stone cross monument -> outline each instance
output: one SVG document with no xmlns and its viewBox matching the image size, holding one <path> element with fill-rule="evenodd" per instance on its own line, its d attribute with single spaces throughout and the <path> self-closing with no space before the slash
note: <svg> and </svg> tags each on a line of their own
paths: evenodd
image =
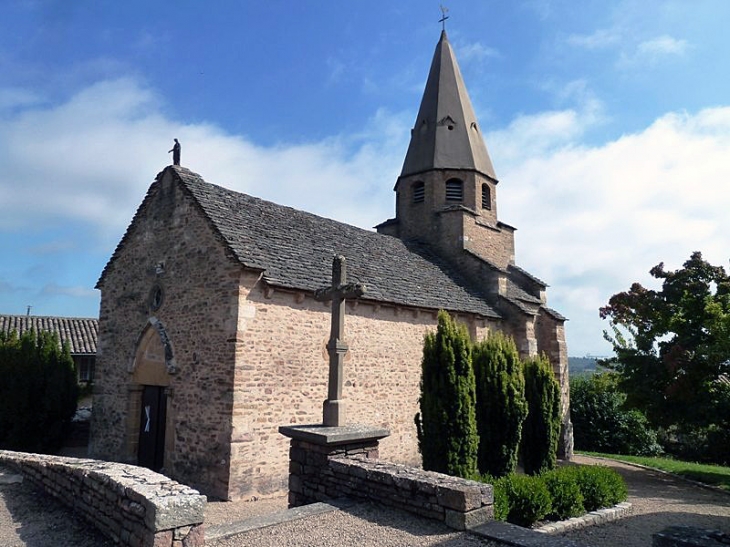
<svg viewBox="0 0 730 547">
<path fill-rule="evenodd" d="M 345 256 L 336 255 L 333 260 L 331 286 L 319 289 L 315 293 L 315 299 L 319 301 L 332 301 L 331 335 L 327 346 L 329 357 L 329 367 L 328 396 L 323 405 L 323 422 L 324 426 L 339 427 L 345 425 L 345 417 L 344 402 L 340 399 L 342 398 L 344 358 L 349 346 L 344 341 L 345 300 L 349 298 L 359 298 L 366 292 L 365 286 L 358 283 L 347 283 L 346 266 Z"/>
</svg>

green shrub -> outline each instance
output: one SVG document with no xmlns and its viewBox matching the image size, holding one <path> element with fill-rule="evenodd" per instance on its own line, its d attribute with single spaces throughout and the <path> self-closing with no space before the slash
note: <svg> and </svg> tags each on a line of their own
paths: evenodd
<svg viewBox="0 0 730 547">
<path fill-rule="evenodd" d="M 525 383 L 525 395 L 528 406 L 528 413 L 522 428 L 522 444 L 521 448 L 522 462 L 525 473 L 532 475 L 539 474 L 554 468 L 556 464 L 559 435 L 561 426 L 560 403 L 560 387 L 554 375 L 551 364 L 545 355 L 527 359 L 523 364 Z"/>
<path fill-rule="evenodd" d="M 419 450 L 422 454 L 423 468 L 465 478 L 471 478 L 477 474 L 477 451 L 479 440 L 477 434 L 475 412 L 475 384 L 472 360 L 471 342 L 465 327 L 456 323 L 446 312 L 440 311 L 438 315 L 438 325 L 436 333 L 428 333 L 425 337 L 422 363 L 421 392 L 419 400 L 420 412 L 415 418 Z"/>
<path fill-rule="evenodd" d="M 662 454 L 662 449 L 657 440 L 657 432 L 651 428 L 645 415 L 637 410 L 625 410 L 626 395 L 618 389 L 618 376 L 614 373 L 600 373 L 588 377 L 572 378 L 570 382 L 571 417 L 574 427 L 575 449 L 618 454 L 648 456 Z"/>
<path fill-rule="evenodd" d="M 479 476 L 478 480 L 484 483 L 492 485 L 493 489 L 493 498 L 494 520 L 506 521 L 509 510 L 509 500 L 508 500 L 504 485 L 504 481 L 509 480 L 505 477 L 495 478 L 487 474 Z"/>
<path fill-rule="evenodd" d="M 551 496 L 544 481 L 538 476 L 512 474 L 501 478 L 498 482 L 499 486 L 504 492 L 508 507 L 506 521 L 520 526 L 527 527 L 544 518 L 551 512 Z"/>
<path fill-rule="evenodd" d="M 479 439 L 478 466 L 480 472 L 499 477 L 507 475 L 515 470 L 523 423 L 528 411 L 524 393 L 524 378 L 518 352 L 513 339 L 499 332 L 493 332 L 484 340 L 475 346 L 473 359 L 477 398 L 476 415 Z"/>
<path fill-rule="evenodd" d="M 583 496 L 585 510 L 589 512 L 599 509 L 612 506 L 627 499 L 628 493 L 624 480 L 615 470 L 602 466 L 572 466 L 566 468 L 566 472 L 573 474 Z"/>
<path fill-rule="evenodd" d="M 567 468 L 559 468 L 546 472 L 541 475 L 551 496 L 552 504 L 552 510 L 548 517 L 553 520 L 561 520 L 581 515 L 585 513 L 585 509 L 583 503 L 584 499 L 574 473 L 566 472 Z"/>
<path fill-rule="evenodd" d="M 15 332 L 8 334 L 0 333 L 0 413 L 0 449 L 5 449 L 32 452 L 51 453 L 59 449 L 70 428 L 71 420 L 75 412 L 78 389 L 73 362 L 67 345 L 61 346 L 57 336 L 48 332 L 25 331 L 19 338 Z"/>
</svg>

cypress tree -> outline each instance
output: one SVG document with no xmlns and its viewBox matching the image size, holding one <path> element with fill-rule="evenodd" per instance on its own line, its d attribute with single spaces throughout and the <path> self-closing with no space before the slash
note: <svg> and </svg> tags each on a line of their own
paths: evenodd
<svg viewBox="0 0 730 547">
<path fill-rule="evenodd" d="M 69 430 L 71 419 L 75 413 L 78 390 L 73 362 L 68 346 L 60 346 L 57 335 L 46 332 L 25 331 L 19 338 L 16 333 L 0 336 L 0 444 L 0 448 L 41 453 L 52 452 L 60 447 Z"/>
<path fill-rule="evenodd" d="M 440 311 L 438 315 L 438 326 L 435 333 L 426 333 L 422 361 L 421 394 L 419 399 L 420 413 L 415 417 L 419 450 L 422 455 L 424 469 L 436 471 L 455 476 L 470 478 L 477 474 L 476 458 L 478 443 L 475 415 L 475 382 L 471 359 L 471 342 L 465 327 L 457 324 L 446 312 Z"/>
<path fill-rule="evenodd" d="M 554 375 L 551 364 L 545 355 L 527 359 L 524 363 L 525 391 L 529 412 L 523 427 L 522 450 L 522 459 L 525 472 L 532 475 L 554 468 L 556 464 L 558 443 L 561 424 L 560 407 L 560 387 Z"/>
<path fill-rule="evenodd" d="M 478 466 L 480 472 L 496 477 L 504 476 L 514 471 L 516 467 L 523 422 L 527 413 L 527 405 L 524 395 L 524 380 L 518 352 L 513 339 L 499 332 L 490 332 L 486 339 L 476 345 L 474 349 L 474 369 L 476 381 L 477 405 L 477 425 L 479 437 Z"/>
</svg>

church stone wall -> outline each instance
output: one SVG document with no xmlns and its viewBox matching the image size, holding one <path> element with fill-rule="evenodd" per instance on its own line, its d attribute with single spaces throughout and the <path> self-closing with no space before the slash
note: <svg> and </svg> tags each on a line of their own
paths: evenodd
<svg viewBox="0 0 730 547">
<path fill-rule="evenodd" d="M 175 370 L 168 368 L 166 449 L 163 472 L 210 495 L 224 498 L 227 494 L 230 427 L 232 404 L 236 319 L 240 266 L 227 258 L 223 249 L 194 205 L 166 176 L 160 183 L 155 184 L 103 281 L 99 325 L 99 343 L 90 446 L 91 457 L 137 464 L 137 440 L 139 432 L 141 387 L 134 382 L 132 369 L 137 348 L 152 316 L 158 321 L 168 339 Z M 162 287 L 163 300 L 158 310 L 150 309 L 150 297 L 154 286 Z"/>
<path fill-rule="evenodd" d="M 464 215 L 463 222 L 463 230 L 465 241 L 464 248 L 491 262 L 501 268 L 506 268 L 508 264 L 515 264 L 514 231 L 505 227 L 493 225 L 485 225 L 481 218 L 468 215 Z"/>
<path fill-rule="evenodd" d="M 278 433 L 278 426 L 322 423 L 322 402 L 326 399 L 329 361 L 326 346 L 330 333 L 331 304 L 314 301 L 310 295 L 272 290 L 260 285 L 242 289 L 239 326 L 234 399 L 230 498 L 234 499 L 268 495 L 286 490 L 288 473 L 288 439 Z M 343 396 L 346 402 L 347 422 L 387 428 L 392 432 L 380 445 L 380 457 L 387 461 L 420 466 L 414 418 L 417 414 L 423 337 L 427 331 L 436 329 L 436 312 L 359 302 L 348 302 L 345 323 L 345 339 L 349 347 L 345 360 Z M 464 317 L 472 332 L 486 332 L 485 322 Z"/>
<path fill-rule="evenodd" d="M 568 362 L 567 346 L 565 338 L 564 324 L 543 311 L 537 316 L 536 328 L 538 351 L 547 355 L 553 367 L 554 374 L 560 385 L 561 391 L 561 411 L 563 419 L 563 428 L 559 445 L 558 456 L 562 458 L 571 459 L 573 450 L 572 427 L 570 416 L 570 410 L 569 367 Z"/>
</svg>

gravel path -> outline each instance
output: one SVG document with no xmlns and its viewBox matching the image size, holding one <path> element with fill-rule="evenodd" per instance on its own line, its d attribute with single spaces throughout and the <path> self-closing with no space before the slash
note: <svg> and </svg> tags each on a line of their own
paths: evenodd
<svg viewBox="0 0 730 547">
<path fill-rule="evenodd" d="M 423 546 L 454 547 L 496 547 L 496 545 L 466 533 L 455 532 L 441 523 L 413 516 L 398 510 L 388 509 L 368 503 L 361 503 L 345 510 L 339 510 L 266 528 L 261 528 L 227 538 L 206 542 L 207 547 L 242 547 L 247 546 L 268 547 L 338 547 L 344 545 L 356 545 L 360 547 L 397 547 L 406 546 L 419 547 Z"/>
<path fill-rule="evenodd" d="M 353 544 L 359 547 L 384 546 L 495 547 L 469 534 L 456 532 L 436 522 L 416 517 L 399 511 L 365 503 L 343 510 L 338 510 L 206 542 L 209 547 L 270 546 L 323 547 Z M 609 465 L 623 475 L 629 487 L 632 515 L 616 522 L 569 532 L 562 536 L 588 546 L 649 547 L 653 533 L 672 525 L 681 524 L 730 532 L 730 495 L 716 492 L 667 475 L 621 463 L 577 456 L 576 463 Z M 60 504 L 27 482 L 4 484 L 12 473 L 4 475 L 0 466 L 0 547 L 111 547 L 112 543 Z M 206 525 L 222 524 L 282 510 L 286 507 L 286 498 L 275 498 L 255 502 L 209 503 L 206 512 Z"/>
<path fill-rule="evenodd" d="M 608 524 L 586 528 L 562 534 L 565 537 L 588 546 L 599 547 L 616 545 L 623 547 L 646 547 L 652 544 L 652 534 L 672 525 L 684 525 L 707 529 L 714 529 L 730 533 L 730 495 L 697 486 L 669 475 L 618 462 L 581 456 L 575 456 L 575 463 L 610 466 L 625 478 L 629 489 L 629 501 L 632 505 L 632 512 L 630 516 Z"/>
</svg>

